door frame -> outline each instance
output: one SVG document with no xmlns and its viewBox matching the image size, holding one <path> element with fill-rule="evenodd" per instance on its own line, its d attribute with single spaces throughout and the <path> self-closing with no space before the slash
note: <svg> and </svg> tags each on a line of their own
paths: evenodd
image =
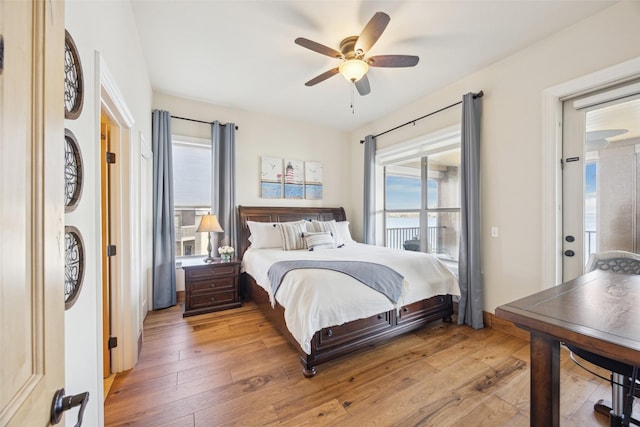
<svg viewBox="0 0 640 427">
<path fill-rule="evenodd" d="M 562 283 L 562 180 L 560 162 L 562 155 L 562 99 L 631 80 L 640 76 L 640 57 L 629 60 L 577 78 L 543 90 L 542 95 L 542 128 L 541 132 L 542 142 L 542 237 L 542 278 L 541 289 L 545 289 Z"/>
<path fill-rule="evenodd" d="M 96 118 L 105 114 L 113 124 L 112 130 L 111 149 L 116 155 L 116 164 L 112 165 L 111 209 L 114 215 L 111 222 L 112 242 L 117 248 L 117 253 L 112 262 L 111 291 L 111 333 L 118 338 L 118 345 L 111 350 L 111 373 L 118 373 L 131 368 L 138 362 L 138 337 L 137 330 L 139 325 L 137 308 L 132 308 L 132 296 L 138 294 L 136 287 L 138 274 L 136 268 L 135 249 L 132 216 L 132 189 L 136 184 L 136 180 L 131 173 L 132 128 L 135 121 L 100 52 L 95 51 L 96 106 Z M 99 330 L 96 336 L 100 346 L 100 360 L 102 356 L 102 313 L 96 313 L 99 319 Z M 100 236 L 100 210 L 96 211 L 96 235 Z M 96 283 L 102 283 L 102 265 L 97 271 Z M 96 180 L 96 195 L 100 190 L 100 181 Z M 101 122 L 98 118 L 96 135 L 100 136 L 99 127 Z M 102 307 L 102 292 L 97 306 Z M 97 245 L 103 245 L 108 243 L 98 240 Z M 96 253 L 101 253 L 101 246 L 97 246 Z M 102 369 L 98 374 L 102 383 Z M 96 162 L 101 160 L 98 154 Z M 98 366 L 102 367 L 102 359 Z"/>
</svg>

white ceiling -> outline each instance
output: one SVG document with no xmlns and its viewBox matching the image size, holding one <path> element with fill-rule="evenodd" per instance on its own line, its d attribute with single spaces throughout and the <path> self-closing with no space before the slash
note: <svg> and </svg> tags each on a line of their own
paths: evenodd
<svg viewBox="0 0 640 427">
<path fill-rule="evenodd" d="M 134 14 L 154 90 L 237 109 L 266 113 L 344 130 L 353 130 L 490 64 L 611 5 L 613 1 L 556 0 L 464 1 L 354 1 L 198 0 L 131 0 Z M 338 65 L 339 61 L 293 44 L 296 37 L 303 37 L 336 49 L 344 37 L 358 34 L 377 10 L 390 14 L 391 20 L 384 33 L 370 51 L 370 55 L 389 54 L 419 55 L 421 62 L 414 68 L 373 68 L 368 72 L 372 93 L 361 98 L 355 91 L 355 115 L 350 110 L 351 84 L 338 74 L 311 88 L 303 84 L 319 74 Z M 216 119 L 209 117 L 193 117 L 204 120 Z"/>
</svg>

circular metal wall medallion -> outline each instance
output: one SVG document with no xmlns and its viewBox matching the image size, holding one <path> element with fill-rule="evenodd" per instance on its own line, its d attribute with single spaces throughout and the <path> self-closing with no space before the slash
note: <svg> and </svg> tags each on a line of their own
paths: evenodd
<svg viewBox="0 0 640 427">
<path fill-rule="evenodd" d="M 77 207 L 82 193 L 83 183 L 83 165 L 79 145 L 73 133 L 69 130 L 65 128 L 65 212 L 71 212 Z"/>
<path fill-rule="evenodd" d="M 76 301 L 80 293 L 83 281 L 85 260 L 85 254 L 83 241 L 80 233 L 78 229 L 72 226 L 65 226 L 65 288 L 64 292 L 65 302 L 65 310 L 70 309 Z"/>
<path fill-rule="evenodd" d="M 83 76 L 79 53 L 71 35 L 65 30 L 64 78 L 64 97 L 65 119 L 77 119 L 81 112 L 83 104 Z"/>
</svg>

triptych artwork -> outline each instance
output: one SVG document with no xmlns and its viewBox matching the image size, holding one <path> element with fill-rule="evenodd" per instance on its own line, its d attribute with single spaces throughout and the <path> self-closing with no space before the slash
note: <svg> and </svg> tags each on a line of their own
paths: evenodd
<svg viewBox="0 0 640 427">
<path fill-rule="evenodd" d="M 293 199 L 321 200 L 323 196 L 323 169 L 322 162 L 314 161 L 305 161 L 264 156 L 262 156 L 261 163 L 261 198 L 276 199 L 280 198 Z"/>
</svg>

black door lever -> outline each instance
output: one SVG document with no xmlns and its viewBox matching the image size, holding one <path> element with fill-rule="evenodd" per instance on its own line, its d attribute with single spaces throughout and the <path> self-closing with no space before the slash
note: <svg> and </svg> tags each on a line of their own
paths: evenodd
<svg viewBox="0 0 640 427">
<path fill-rule="evenodd" d="M 80 405 L 77 422 L 74 427 L 81 427 L 82 423 L 83 414 L 89 399 L 89 391 L 72 396 L 65 396 L 65 391 L 63 387 L 62 389 L 57 390 L 52 401 L 50 423 L 54 425 L 60 422 L 63 412 Z"/>
</svg>

